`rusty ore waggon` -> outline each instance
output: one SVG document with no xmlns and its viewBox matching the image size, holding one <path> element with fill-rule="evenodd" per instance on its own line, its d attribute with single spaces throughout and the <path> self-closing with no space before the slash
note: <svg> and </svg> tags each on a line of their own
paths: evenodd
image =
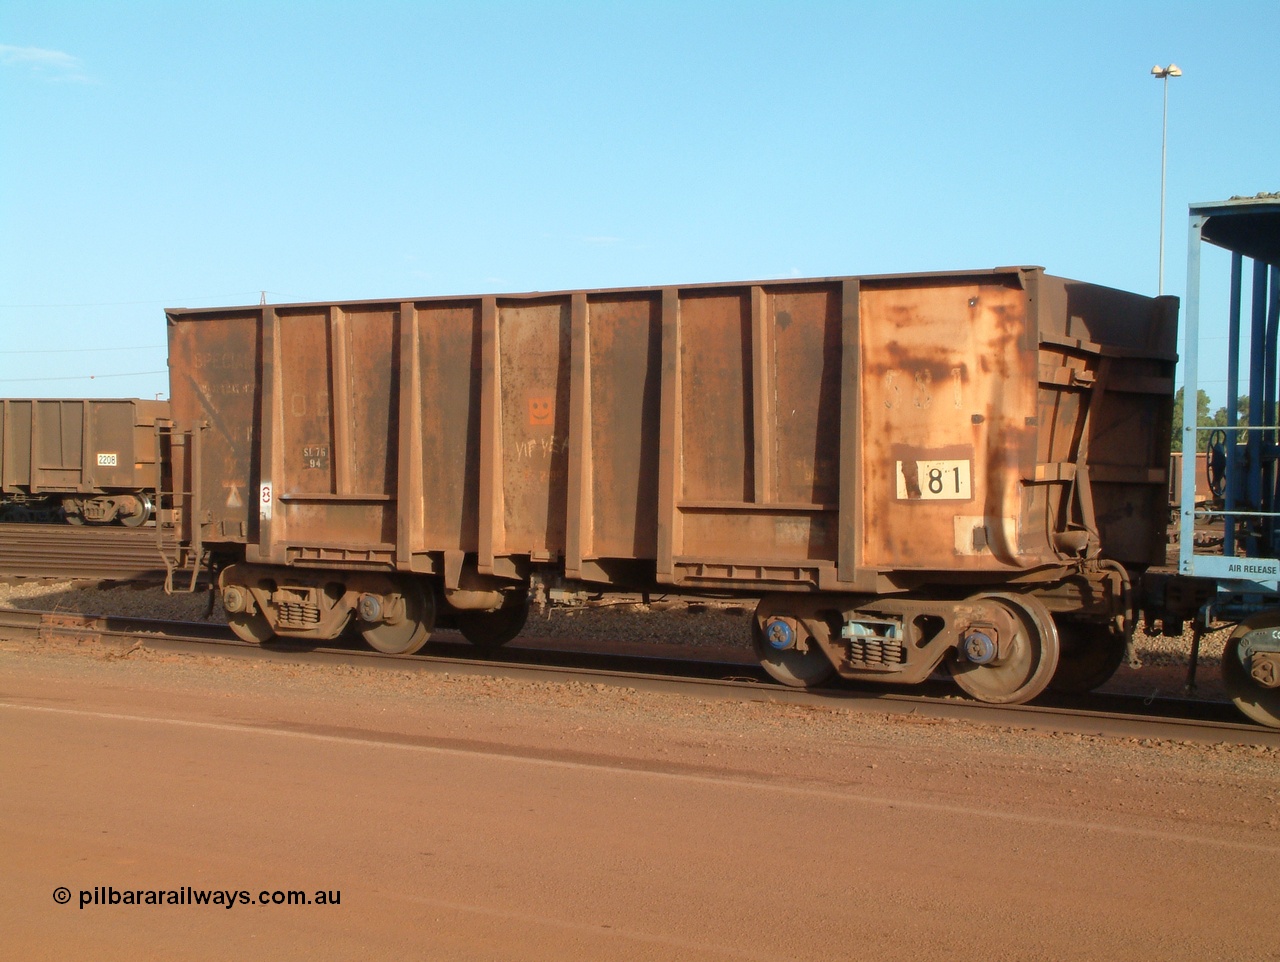
<svg viewBox="0 0 1280 962">
<path fill-rule="evenodd" d="M 810 686 L 833 676 L 911 684 L 946 665 L 966 692 L 993 703 L 1026 701 L 1052 681 L 1067 689 L 1096 687 L 1119 665 L 1134 611 L 1133 577 L 1164 558 L 1177 300 L 1144 297 L 1046 275 L 1039 267 L 672 287 L 168 311 L 173 418 L 191 434 L 177 469 L 192 493 L 184 537 L 214 557 L 223 604 L 242 638 L 330 639 L 353 623 L 375 649 L 417 651 L 436 623 L 451 623 L 478 645 L 501 645 L 522 628 L 530 602 L 604 591 L 722 593 L 759 597 L 752 633 L 760 659 L 775 679 Z"/>
<path fill-rule="evenodd" d="M 156 425 L 169 417 L 168 402 L 127 399 L 0 399 L 0 521 L 66 521 L 72 524 L 103 524 L 115 522 L 137 528 L 153 517 L 158 462 Z"/>
</svg>

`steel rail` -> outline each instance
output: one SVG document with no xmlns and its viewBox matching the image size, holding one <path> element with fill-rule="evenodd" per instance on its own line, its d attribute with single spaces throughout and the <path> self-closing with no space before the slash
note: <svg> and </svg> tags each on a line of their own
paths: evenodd
<svg viewBox="0 0 1280 962">
<path fill-rule="evenodd" d="M 466 643 L 434 642 L 418 655 L 389 655 L 368 650 L 275 643 L 260 647 L 240 640 L 224 625 L 79 614 L 0 610 L 0 637 L 19 640 L 103 643 L 167 651 L 261 658 L 290 663 L 317 663 L 503 677 L 521 680 L 598 683 L 650 692 L 694 695 L 719 699 L 834 708 L 856 712 L 908 715 L 1076 734 L 1232 744 L 1280 748 L 1280 732 L 1242 720 L 1229 703 L 1097 694 L 1015 706 L 998 706 L 968 700 L 941 683 L 904 691 L 846 687 L 806 690 L 783 687 L 768 680 L 756 666 L 729 662 L 542 648 L 510 647 L 502 651 L 503 660 L 475 656 L 475 649 Z"/>
<path fill-rule="evenodd" d="M 181 556 L 181 545 L 175 537 L 166 535 L 160 543 L 155 525 L 132 528 L 115 525 L 76 526 L 65 524 L 0 523 L 0 577 L 47 581 L 89 580 L 163 584 L 166 576 L 166 554 L 171 560 Z"/>
</svg>

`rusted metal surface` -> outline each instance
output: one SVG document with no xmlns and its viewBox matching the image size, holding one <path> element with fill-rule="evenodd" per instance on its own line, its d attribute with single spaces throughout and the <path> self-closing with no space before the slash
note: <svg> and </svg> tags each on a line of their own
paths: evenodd
<svg viewBox="0 0 1280 962">
<path fill-rule="evenodd" d="M 1183 452 L 1173 452 L 1170 457 L 1168 493 L 1169 506 L 1175 510 L 1180 503 L 1182 492 L 1182 468 Z M 1210 501 L 1213 495 L 1209 483 L 1207 469 L 1208 456 L 1206 452 L 1198 452 L 1195 456 L 1195 502 L 1198 504 Z"/>
<path fill-rule="evenodd" d="M 570 309 L 566 298 L 498 304 L 496 342 L 500 432 L 495 439 L 501 484 L 497 486 L 501 507 L 496 516 L 493 547 L 495 555 L 526 555 L 539 562 L 562 559 L 565 545 L 570 405 L 569 400 Z"/>
<path fill-rule="evenodd" d="M 1043 275 L 1031 288 L 1039 321 L 1041 380 L 1037 463 L 1041 478 L 1059 470 L 1066 483 L 1048 484 L 1045 500 L 1049 516 L 1057 521 L 1056 531 L 1082 532 L 1100 555 L 1135 567 L 1165 562 L 1165 519 L 1178 303 L 1173 297 L 1151 298 Z"/>
<path fill-rule="evenodd" d="M 253 562 L 428 572 L 455 589 L 462 571 L 518 581 L 543 564 L 590 582 L 638 585 L 646 568 L 660 585 L 875 592 L 979 577 L 1057 580 L 1089 558 L 1145 565 L 1162 552 L 1176 304 L 1049 277 L 1033 267 L 1003 270 L 695 286 L 169 312 L 174 418 L 202 428 L 203 540 Z"/>
<path fill-rule="evenodd" d="M 863 284 L 861 309 L 862 357 L 863 564 L 873 567 L 929 568 L 943 566 L 967 570 L 1031 567 L 1057 560 L 1044 540 L 1045 528 L 1020 531 L 1022 480 L 1030 471 L 1034 441 L 1036 332 L 1016 276 L 946 280 L 916 286 Z"/>
<path fill-rule="evenodd" d="M 431 544 L 441 551 L 474 552 L 478 550 L 482 336 L 479 303 L 436 304 L 431 311 L 418 313 L 415 328 L 418 387 L 412 398 L 417 417 L 414 435 L 422 445 L 414 467 L 420 467 L 420 490 L 431 497 L 414 498 L 403 508 L 415 513 L 418 537 L 413 544 Z"/>
<path fill-rule="evenodd" d="M 583 469 L 589 479 L 589 511 L 581 537 L 584 556 L 654 558 L 657 550 L 657 513 L 658 459 L 661 372 L 661 303 L 654 297 L 618 298 L 590 305 L 584 328 L 589 324 L 589 390 L 584 390 L 583 420 L 589 431 L 589 443 L 583 446 Z"/>
<path fill-rule="evenodd" d="M 207 542 L 241 542 L 258 538 L 258 499 L 261 480 L 262 394 L 262 317 L 257 313 L 245 310 L 208 318 L 199 325 L 169 325 L 169 338 L 171 407 L 174 421 L 203 435 L 202 463 L 192 467 L 203 483 L 205 516 L 200 520 Z"/>
</svg>

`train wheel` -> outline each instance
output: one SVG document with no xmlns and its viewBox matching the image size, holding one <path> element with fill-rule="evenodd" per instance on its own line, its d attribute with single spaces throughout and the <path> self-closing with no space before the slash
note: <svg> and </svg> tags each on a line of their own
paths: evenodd
<svg viewBox="0 0 1280 962">
<path fill-rule="evenodd" d="M 767 638 L 762 622 L 776 611 L 761 612 L 765 602 L 761 601 L 752 620 L 752 639 L 755 653 L 765 671 L 775 680 L 790 687 L 809 688 L 821 686 L 832 679 L 836 672 L 835 668 L 816 642 L 811 641 L 804 650 L 794 647 L 794 638 L 784 637 L 791 632 L 791 628 L 771 630 L 772 638 Z M 778 647 L 785 642 L 787 647 Z"/>
<path fill-rule="evenodd" d="M 994 594 L 983 596 L 978 600 L 996 602 L 1012 616 L 1016 629 L 1013 638 L 1006 644 L 1001 639 L 1002 656 L 983 665 L 967 660 L 957 652 L 947 659 L 947 664 L 958 685 L 968 694 L 981 701 L 994 704 L 1019 704 L 1030 700 L 1043 691 L 1053 678 L 1059 659 L 1059 640 L 1054 620 L 1042 602 L 1032 596 Z"/>
<path fill-rule="evenodd" d="M 521 594 L 515 602 L 492 611 L 457 611 L 453 617 L 458 629 L 470 643 L 482 649 L 491 650 L 501 647 L 519 635 L 526 623 L 529 612 L 528 596 Z"/>
<path fill-rule="evenodd" d="M 1280 727 L 1280 688 L 1266 688 L 1254 681 L 1246 667 L 1241 652 L 1242 642 L 1247 634 L 1260 629 L 1280 627 L 1280 614 L 1272 611 L 1240 623 L 1233 632 L 1224 649 L 1221 666 L 1224 688 L 1239 710 L 1252 720 L 1270 727 Z"/>
<path fill-rule="evenodd" d="M 228 614 L 228 623 L 232 630 L 241 640 L 253 644 L 262 644 L 274 638 L 274 632 L 265 616 L 259 610 L 252 613 L 241 612 Z"/>
<path fill-rule="evenodd" d="M 49 517 L 45 519 L 40 518 L 38 514 L 29 520 L 42 520 L 57 521 L 60 517 L 65 523 L 75 526 L 82 526 L 86 524 L 86 520 L 83 514 L 83 502 L 73 497 L 61 499 L 48 504 L 48 511 Z"/>
<path fill-rule="evenodd" d="M 119 520 L 124 527 L 141 527 L 152 515 L 152 503 L 149 497 L 143 492 L 139 492 L 135 497 L 139 508 L 136 513 L 128 515 L 122 515 Z"/>
<path fill-rule="evenodd" d="M 1125 653 L 1125 639 L 1108 627 L 1063 617 L 1054 619 L 1059 638 L 1059 655 L 1058 664 L 1049 685 L 1050 690 L 1073 694 L 1082 694 L 1093 690 L 1104 684 L 1112 677 L 1123 661 Z"/>
<path fill-rule="evenodd" d="M 389 654 L 414 654 L 426 644 L 434 627 L 436 610 L 433 592 L 426 589 L 420 581 L 407 579 L 397 585 L 402 602 L 402 610 L 391 620 L 361 625 L 360 630 L 365 641 L 376 651 Z"/>
</svg>

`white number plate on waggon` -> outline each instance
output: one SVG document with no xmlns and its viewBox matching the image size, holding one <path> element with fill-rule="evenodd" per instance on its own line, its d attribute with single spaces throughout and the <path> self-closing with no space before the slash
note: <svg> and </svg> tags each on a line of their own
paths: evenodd
<svg viewBox="0 0 1280 962">
<path fill-rule="evenodd" d="M 971 462 L 967 460 L 923 460 L 914 462 L 896 461 L 896 495 L 899 500 L 971 500 Z M 909 466 L 915 464 L 916 491 L 912 491 L 907 476 Z"/>
</svg>

